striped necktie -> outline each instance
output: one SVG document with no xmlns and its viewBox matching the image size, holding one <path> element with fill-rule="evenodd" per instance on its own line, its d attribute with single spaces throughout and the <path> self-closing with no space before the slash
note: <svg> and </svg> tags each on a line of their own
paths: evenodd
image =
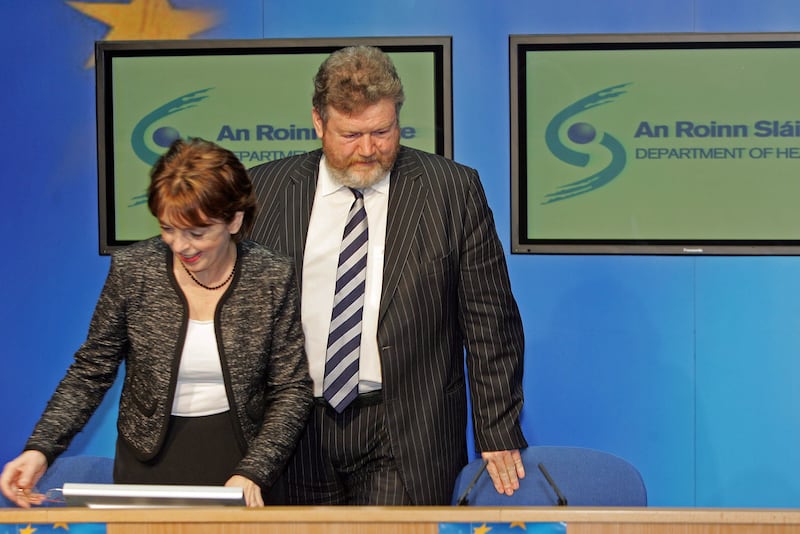
<svg viewBox="0 0 800 534">
<path fill-rule="evenodd" d="M 358 374 L 368 243 L 367 215 L 361 190 L 351 189 L 355 197 L 350 209 L 344 231 L 337 270 L 336 282 L 323 382 L 323 396 L 334 409 L 340 413 L 355 399 L 358 393 Z"/>
</svg>

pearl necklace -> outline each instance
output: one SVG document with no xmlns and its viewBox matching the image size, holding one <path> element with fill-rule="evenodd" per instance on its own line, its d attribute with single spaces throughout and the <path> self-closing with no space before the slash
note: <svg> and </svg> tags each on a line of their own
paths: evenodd
<svg viewBox="0 0 800 534">
<path fill-rule="evenodd" d="M 207 290 L 217 290 L 225 286 L 232 278 L 235 272 L 236 267 L 235 262 L 233 267 L 230 273 L 226 279 L 218 285 L 214 286 L 208 286 L 199 281 L 188 269 L 182 261 L 178 260 L 185 271 L 194 282 L 203 288 Z"/>
</svg>

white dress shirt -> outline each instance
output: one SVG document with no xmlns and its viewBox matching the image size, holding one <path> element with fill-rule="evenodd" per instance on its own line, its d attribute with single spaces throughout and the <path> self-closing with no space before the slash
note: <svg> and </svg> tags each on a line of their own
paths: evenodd
<svg viewBox="0 0 800 534">
<path fill-rule="evenodd" d="M 301 316 L 310 371 L 314 384 L 314 395 L 320 397 L 322 392 L 327 345 L 335 287 L 338 260 L 343 231 L 354 196 L 348 188 L 333 181 L 327 170 L 323 156 L 320 164 L 318 181 L 310 219 L 304 254 L 302 280 Z M 377 323 L 381 294 L 389 187 L 389 174 L 372 187 L 362 190 L 368 221 L 368 252 L 359 369 L 359 392 L 363 393 L 380 388 L 381 382 L 380 358 L 377 344 Z"/>
</svg>

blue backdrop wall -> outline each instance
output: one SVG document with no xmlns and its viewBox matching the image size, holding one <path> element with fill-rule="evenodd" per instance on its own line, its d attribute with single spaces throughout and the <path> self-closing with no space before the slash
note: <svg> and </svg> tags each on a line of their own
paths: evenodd
<svg viewBox="0 0 800 534">
<path fill-rule="evenodd" d="M 0 380 L 0 462 L 16 455 L 83 337 L 108 267 L 108 258 L 97 255 L 96 148 L 93 69 L 88 63 L 96 39 L 187 37 L 223 38 L 453 35 L 455 158 L 480 170 L 500 234 L 508 250 L 510 212 L 508 86 L 508 35 L 531 33 L 702 32 L 800 31 L 800 5 L 793 0 L 442 0 L 347 0 L 343 2 L 266 0 L 142 0 L 108 2 L 3 2 L 0 8 L 3 78 L 0 90 L 3 123 L 2 238 L 0 329 L 4 355 Z M 523 315 L 527 335 L 524 424 L 530 443 L 588 446 L 607 450 L 629 459 L 642 471 L 653 506 L 800 507 L 800 422 L 798 392 L 800 337 L 800 257 L 525 256 L 508 255 L 512 281 Z M 114 454 L 115 390 L 69 452 Z M 213 11 L 219 16 L 204 31 L 158 22 L 175 12 Z"/>
</svg>

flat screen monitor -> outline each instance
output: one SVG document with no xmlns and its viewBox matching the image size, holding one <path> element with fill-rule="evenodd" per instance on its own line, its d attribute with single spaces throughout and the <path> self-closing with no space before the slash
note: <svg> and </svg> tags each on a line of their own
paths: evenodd
<svg viewBox="0 0 800 534">
<path fill-rule="evenodd" d="M 556 254 L 778 255 L 800 254 L 800 112 L 797 105 L 800 86 L 800 34 L 685 34 L 510 35 L 510 119 L 511 123 L 512 253 Z"/>
<path fill-rule="evenodd" d="M 65 483 L 62 489 L 65 502 L 68 506 L 83 506 L 93 508 L 124 508 L 210 506 L 246 506 L 242 488 L 236 487 L 181 485 L 98 484 L 86 483 Z"/>
<path fill-rule="evenodd" d="M 150 168 L 175 138 L 200 137 L 232 150 L 248 168 L 264 162 L 313 150 L 321 146 L 311 123 L 312 80 L 322 62 L 332 51 L 345 46 L 363 44 L 378 46 L 390 55 L 402 80 L 406 99 L 400 116 L 401 144 L 449 157 L 453 156 L 451 37 L 446 36 L 327 39 L 189 40 L 173 41 L 100 41 L 95 45 L 98 159 L 99 254 L 109 254 L 115 249 L 158 234 L 158 225 L 147 209 L 146 196 Z"/>
</svg>

